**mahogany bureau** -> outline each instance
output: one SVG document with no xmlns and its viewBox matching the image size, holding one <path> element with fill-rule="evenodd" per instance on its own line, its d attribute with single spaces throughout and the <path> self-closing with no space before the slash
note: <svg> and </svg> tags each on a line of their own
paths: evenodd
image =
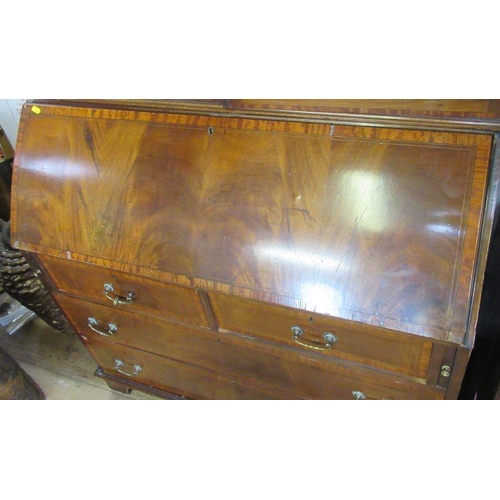
<svg viewBox="0 0 500 500">
<path fill-rule="evenodd" d="M 489 242 L 496 214 L 498 174 L 495 146 L 500 124 L 500 106 L 493 100 L 461 101 L 219 100 L 36 100 L 24 104 L 15 158 L 12 203 L 12 244 L 36 261 L 51 293 L 98 365 L 97 373 L 114 389 L 151 391 L 168 398 L 231 399 L 457 399 L 474 341 Z"/>
</svg>

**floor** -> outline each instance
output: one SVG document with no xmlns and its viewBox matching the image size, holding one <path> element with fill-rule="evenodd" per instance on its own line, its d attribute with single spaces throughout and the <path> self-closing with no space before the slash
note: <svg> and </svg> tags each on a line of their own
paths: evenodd
<svg viewBox="0 0 500 500">
<path fill-rule="evenodd" d="M 130 395 L 123 394 L 110 389 L 104 381 L 94 375 L 97 365 L 86 349 L 76 336 L 69 336 L 55 331 L 38 318 L 35 318 L 13 334 L 9 336 L 6 332 L 0 329 L 0 346 L 18 362 L 21 366 L 35 381 L 43 391 L 47 400 L 146 400 L 159 399 L 154 396 L 134 390 Z"/>
</svg>

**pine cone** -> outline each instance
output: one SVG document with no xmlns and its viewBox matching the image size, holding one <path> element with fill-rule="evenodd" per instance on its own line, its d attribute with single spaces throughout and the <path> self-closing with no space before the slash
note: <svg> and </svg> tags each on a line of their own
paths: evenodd
<svg viewBox="0 0 500 500">
<path fill-rule="evenodd" d="M 2 230 L 2 241 L 0 247 L 0 288 L 21 304 L 33 312 L 55 330 L 72 335 L 74 331 L 58 306 L 48 292 L 39 277 L 41 273 L 39 269 L 34 269 L 21 252 L 10 247 L 10 238 L 6 236 L 10 223 L 7 223 Z"/>
</svg>

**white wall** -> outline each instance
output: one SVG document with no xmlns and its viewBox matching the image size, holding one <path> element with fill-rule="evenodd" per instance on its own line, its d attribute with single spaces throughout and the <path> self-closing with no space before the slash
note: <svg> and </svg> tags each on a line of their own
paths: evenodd
<svg viewBox="0 0 500 500">
<path fill-rule="evenodd" d="M 20 109 L 25 100 L 26 99 L 0 99 L 0 125 L 4 130 L 11 145 L 15 149 L 20 116 Z"/>
</svg>

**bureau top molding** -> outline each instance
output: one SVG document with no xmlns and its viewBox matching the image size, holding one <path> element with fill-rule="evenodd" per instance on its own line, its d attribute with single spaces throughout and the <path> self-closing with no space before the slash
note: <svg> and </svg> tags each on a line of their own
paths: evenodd
<svg viewBox="0 0 500 500">
<path fill-rule="evenodd" d="M 492 99 L 446 99 L 442 100 L 430 99 L 389 100 L 385 99 L 259 99 L 122 99 L 58 99 L 54 100 L 36 99 L 27 102 L 31 104 L 49 105 L 169 113 L 207 114 L 215 116 L 301 121 L 320 123 L 328 123 L 439 130 L 463 131 L 491 133 L 500 131 L 500 100 Z"/>
</svg>

